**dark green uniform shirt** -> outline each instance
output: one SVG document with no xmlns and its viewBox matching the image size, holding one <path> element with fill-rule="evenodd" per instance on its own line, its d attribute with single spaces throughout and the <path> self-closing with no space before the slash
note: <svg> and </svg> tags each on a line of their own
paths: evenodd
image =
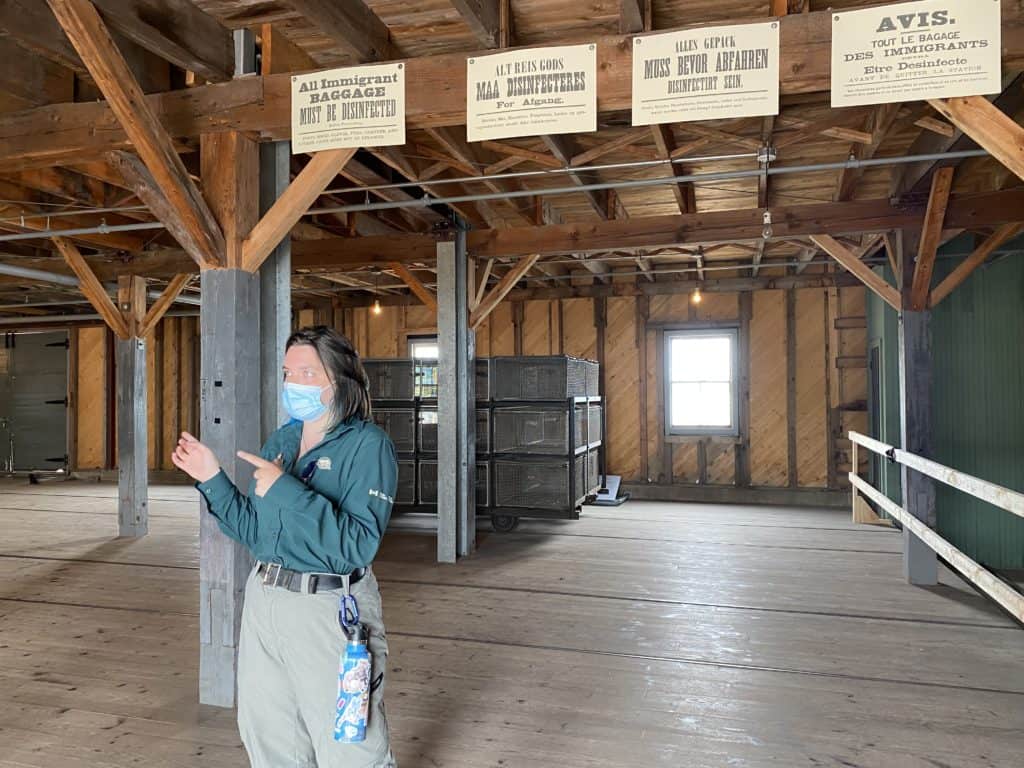
<svg viewBox="0 0 1024 768">
<path fill-rule="evenodd" d="M 222 471 L 205 483 L 196 484 L 223 533 L 245 545 L 258 560 L 278 563 L 295 571 L 347 574 L 372 562 L 388 523 L 397 486 L 397 464 L 393 445 L 387 435 L 371 422 L 352 418 L 329 431 L 322 442 L 303 456 L 298 456 L 303 422 L 293 421 L 278 429 L 261 449 L 262 458 L 273 461 L 280 453 L 285 471 L 261 497 L 256 496 L 251 482 L 248 495 L 242 493 Z"/>
</svg>

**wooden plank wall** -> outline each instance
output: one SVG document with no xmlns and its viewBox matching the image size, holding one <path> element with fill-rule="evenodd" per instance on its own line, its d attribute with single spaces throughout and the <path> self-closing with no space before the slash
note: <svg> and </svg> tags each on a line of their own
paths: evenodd
<svg viewBox="0 0 1024 768">
<path fill-rule="evenodd" d="M 194 432 L 198 431 L 198 317 L 164 319 L 146 339 L 149 466 L 151 470 L 175 470 L 169 458 L 181 430 Z M 71 402 L 76 449 L 71 468 L 78 470 L 113 469 L 109 461 L 110 454 L 116 456 L 116 443 L 108 452 L 109 418 L 117 419 L 110 407 L 113 383 L 109 373 L 111 369 L 107 342 L 108 330 L 96 327 L 72 330 L 73 344 L 77 345 L 76 399 Z"/>
<path fill-rule="evenodd" d="M 599 350 L 597 299 L 572 299 L 501 303 L 478 332 L 476 342 L 478 355 L 567 354 L 604 361 L 609 471 L 627 480 L 666 484 L 736 485 L 743 445 L 748 447 L 751 487 L 842 487 L 846 471 L 841 436 L 850 428 L 864 428 L 867 381 L 864 367 L 837 367 L 837 357 L 847 361 L 865 356 L 865 329 L 835 329 L 837 318 L 864 317 L 864 290 L 859 288 L 794 290 L 790 300 L 784 290 L 754 292 L 750 300 L 749 359 L 740 369 L 749 371 L 749 429 L 739 439 L 665 437 L 661 347 L 665 329 L 741 325 L 741 301 L 738 293 L 706 293 L 698 305 L 691 304 L 689 292 L 644 298 L 616 297 L 605 299 L 604 350 Z M 405 354 L 408 336 L 435 332 L 433 318 L 423 306 L 383 307 L 380 316 L 363 307 L 336 312 L 337 328 L 349 334 L 364 357 L 385 357 Z M 793 303 L 793 340 L 787 338 L 787 300 Z M 791 419 L 796 452 L 791 463 L 788 449 Z M 297 320 L 312 323 L 315 310 L 303 310 Z M 793 365 L 789 366 L 788 349 L 795 350 Z"/>
<path fill-rule="evenodd" d="M 749 370 L 749 429 L 739 439 L 664 437 L 663 342 L 665 329 L 741 325 L 741 297 L 735 293 L 705 293 L 701 304 L 693 305 L 688 292 L 639 298 L 577 299 L 501 303 L 476 333 L 477 354 L 482 356 L 567 354 L 604 361 L 609 471 L 627 480 L 666 484 L 735 485 L 746 445 L 752 487 L 843 487 L 849 459 L 842 436 L 850 428 L 866 430 L 867 371 L 857 361 L 865 357 L 866 329 L 835 326 L 838 320 L 864 317 L 864 289 L 844 288 L 787 291 L 755 291 L 749 302 L 749 359 L 741 362 L 741 370 Z M 198 385 L 198 319 L 172 318 L 162 322 L 148 342 L 150 464 L 152 469 L 172 469 L 168 458 L 178 431 L 196 428 Z M 296 311 L 295 325 L 328 324 L 347 334 L 364 357 L 405 356 L 409 337 L 436 333 L 435 315 L 422 305 L 384 306 L 379 315 L 366 308 L 309 308 Z M 75 331 L 79 365 L 77 381 L 77 469 L 103 468 L 107 456 L 108 366 L 105 330 L 89 328 Z M 791 300 L 793 340 L 787 339 L 787 304 Z M 790 424 L 795 438 L 795 457 L 789 457 Z M 796 351 L 792 367 L 788 362 L 788 349 Z M 606 326 L 601 334 L 597 326 L 603 316 Z"/>
</svg>

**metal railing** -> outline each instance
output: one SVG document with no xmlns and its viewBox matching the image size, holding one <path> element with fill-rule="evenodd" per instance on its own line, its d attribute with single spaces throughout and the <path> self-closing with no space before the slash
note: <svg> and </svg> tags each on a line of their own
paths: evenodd
<svg viewBox="0 0 1024 768">
<path fill-rule="evenodd" d="M 849 435 L 852 445 L 850 480 L 855 523 L 859 521 L 857 513 L 861 493 L 923 542 L 971 583 L 999 604 L 1018 620 L 1024 623 L 1024 596 L 953 545 L 900 505 L 890 499 L 857 474 L 857 447 L 861 446 L 893 462 L 909 467 L 923 474 L 1020 517 L 1024 518 L 1024 494 L 995 484 L 851 431 Z"/>
</svg>

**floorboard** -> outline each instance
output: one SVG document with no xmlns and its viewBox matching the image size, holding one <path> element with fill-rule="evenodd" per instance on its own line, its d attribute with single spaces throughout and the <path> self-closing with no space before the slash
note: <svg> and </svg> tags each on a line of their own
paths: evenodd
<svg viewBox="0 0 1024 768">
<path fill-rule="evenodd" d="M 477 554 L 455 566 L 438 566 L 429 518 L 396 517 L 375 566 L 383 592 L 392 653 L 388 698 L 396 753 L 402 766 L 461 768 L 684 766 L 1018 767 L 1024 748 L 1024 637 L 1019 626 L 946 569 L 937 588 L 911 588 L 901 578 L 900 533 L 855 526 L 839 511 L 717 505 L 633 503 L 614 509 L 588 509 L 580 521 L 524 521 L 518 532 L 501 536 L 482 529 Z M 116 487 L 80 482 L 29 484 L 0 482 L 0 738 L 0 768 L 240 767 L 247 765 L 231 712 L 198 705 L 198 501 L 190 486 L 153 487 L 150 535 L 138 541 L 117 539 Z"/>
</svg>

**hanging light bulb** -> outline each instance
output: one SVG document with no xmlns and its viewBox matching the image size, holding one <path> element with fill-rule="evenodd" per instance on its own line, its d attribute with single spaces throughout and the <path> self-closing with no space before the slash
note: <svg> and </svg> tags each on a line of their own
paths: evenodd
<svg viewBox="0 0 1024 768">
<path fill-rule="evenodd" d="M 693 304 L 700 304 L 702 300 L 702 297 L 699 286 L 695 287 L 691 295 L 691 300 Z"/>
<path fill-rule="evenodd" d="M 375 299 L 374 303 L 372 307 L 372 311 L 374 315 L 380 315 L 382 311 L 382 307 L 379 299 Z"/>
<path fill-rule="evenodd" d="M 377 295 L 379 292 L 379 280 L 380 274 L 379 270 L 374 270 L 374 287 L 375 299 L 372 308 L 372 313 L 375 315 L 380 315 L 382 311 L 381 303 Z"/>
</svg>

